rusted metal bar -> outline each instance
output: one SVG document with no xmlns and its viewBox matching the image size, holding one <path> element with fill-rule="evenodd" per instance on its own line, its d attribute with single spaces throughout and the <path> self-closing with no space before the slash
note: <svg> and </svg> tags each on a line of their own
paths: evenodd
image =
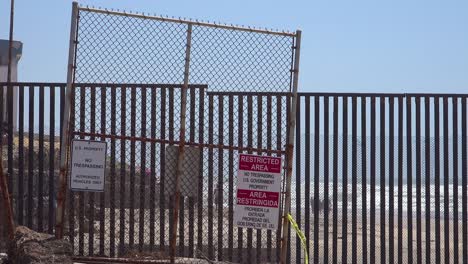
<svg viewBox="0 0 468 264">
<path fill-rule="evenodd" d="M 44 106 L 45 108 L 44 99 L 44 86 L 40 86 L 39 89 L 39 136 L 38 163 L 38 171 L 39 169 L 38 178 L 38 202 L 37 206 L 38 216 L 38 225 L 37 229 L 39 232 L 43 232 L 43 212 L 44 208 L 43 204 L 44 198 L 43 200 L 44 195 L 43 191 L 44 181 Z M 11 142 L 11 146 L 13 145 Z"/>
<path fill-rule="evenodd" d="M 53 226 L 55 206 L 55 165 L 54 167 L 55 155 L 55 104 L 56 106 L 55 97 L 55 86 L 49 86 L 49 101 L 50 105 L 49 109 L 50 113 L 49 120 L 49 173 L 48 185 L 49 187 L 48 194 L 49 198 L 48 211 L 48 233 L 53 234 Z M 20 91 L 20 104 L 24 104 L 24 94 L 23 87 Z M 20 147 L 20 152 L 22 156 L 23 153 L 23 145 L 21 142 Z M 23 107 L 19 112 L 20 116 L 23 116 Z M 22 132 L 19 136 L 21 141 L 23 140 Z M 21 120 L 20 126 L 23 126 L 23 120 Z M 23 179 L 19 182 L 23 185 Z M 22 191 L 19 197 L 23 197 Z M 21 198 L 21 205 L 23 201 Z M 23 166 L 22 162 L 20 166 Z"/>
<path fill-rule="evenodd" d="M 333 203 L 332 208 L 333 212 L 332 229 L 332 264 L 338 264 L 338 203 L 338 116 L 339 118 L 338 111 L 339 108 L 338 103 L 338 97 L 334 95 L 333 100 L 333 148 L 332 146 L 333 152 L 333 165 L 332 163 L 333 171 Z M 364 255 L 367 250 L 364 250 Z M 363 228 L 363 233 L 365 229 L 367 228 Z"/>
<path fill-rule="evenodd" d="M 194 248 L 195 226 L 195 197 L 189 196 L 188 206 L 189 210 L 189 215 L 188 219 L 189 225 L 189 236 L 188 243 L 189 245 L 188 256 L 193 257 L 194 255 Z M 195 121 L 196 107 L 195 109 L 196 99 L 196 90 L 190 87 L 190 129 L 190 141 L 193 142 L 195 141 L 195 127 L 196 129 Z M 205 102 L 200 102 L 201 105 Z M 200 186 L 196 186 L 197 189 Z"/>
<path fill-rule="evenodd" d="M 243 259 L 244 253 L 243 255 L 244 229 L 240 227 L 238 227 L 237 230 L 238 235 L 237 248 L 238 258 L 238 262 L 242 263 L 244 261 Z M 238 96 L 238 127 L 243 127 L 244 121 L 244 109 L 243 96 Z M 238 134 L 238 145 L 242 147 L 244 143 L 243 129 L 239 129 Z M 243 151 L 239 150 L 239 154 Z"/>
<path fill-rule="evenodd" d="M 111 141 L 110 166 L 111 164 L 110 173 L 110 226 L 112 227 L 116 225 L 116 217 L 115 213 L 116 205 L 115 195 L 116 191 L 116 142 L 113 138 Z M 110 117 L 111 133 L 114 134 L 116 133 L 116 108 L 117 96 L 116 89 L 111 89 L 111 110 Z M 116 232 L 115 228 L 110 228 L 110 256 L 115 256 L 115 244 Z"/>
<path fill-rule="evenodd" d="M 146 176 L 147 178 L 146 171 L 146 145 L 143 141 L 140 146 L 140 150 L 141 152 L 140 157 L 141 161 L 140 172 L 139 207 L 139 245 L 138 249 L 141 253 L 144 249 L 144 245 L 145 243 L 144 239 L 145 231 L 144 233 L 145 221 L 145 202 Z M 142 109 L 141 116 L 141 135 L 146 138 L 147 129 L 146 125 L 147 119 L 147 89 L 141 89 L 141 111 Z"/>
<path fill-rule="evenodd" d="M 300 48 L 301 46 L 301 31 L 297 30 L 295 36 L 296 39 L 294 64 L 293 73 L 294 71 L 292 91 L 293 92 L 291 108 L 286 110 L 290 111 L 288 123 L 289 128 L 289 132 L 287 146 L 287 151 L 286 180 L 285 199 L 283 215 L 283 229 L 281 251 L 281 256 L 280 261 L 282 264 L 286 263 L 288 235 L 289 227 L 289 222 L 287 219 L 288 214 L 290 213 L 291 203 L 291 187 L 292 169 L 293 161 L 294 139 L 295 135 L 296 115 L 297 94 L 299 71 Z"/>
<path fill-rule="evenodd" d="M 154 250 L 155 242 L 155 230 L 156 214 L 155 210 L 156 190 L 156 144 L 151 142 L 150 155 L 150 173 L 151 177 L 150 182 L 150 235 L 149 233 L 150 239 L 150 250 Z M 150 90 L 151 96 L 151 101 L 150 116 L 151 124 L 150 122 L 151 130 L 151 138 L 156 138 L 156 119 L 157 115 L 156 102 L 156 91 L 153 89 Z M 162 204 L 159 205 L 162 207 Z"/>
<path fill-rule="evenodd" d="M 192 33 L 192 24 L 188 24 L 187 29 L 187 34 L 186 49 L 185 60 L 184 81 L 181 98 L 180 125 L 179 148 L 176 173 L 175 178 L 175 185 L 174 218 L 173 220 L 174 226 L 171 239 L 171 262 L 174 263 L 175 259 L 176 242 L 177 238 L 176 236 L 177 232 L 177 225 L 179 213 L 180 193 L 180 177 L 183 169 L 184 155 L 185 132 L 187 100 L 187 92 L 189 80 L 190 54 L 191 49 Z"/>
<path fill-rule="evenodd" d="M 228 173 L 229 177 L 228 198 L 229 217 L 228 228 L 228 255 L 227 257 L 229 261 L 233 262 L 233 256 L 234 234 L 234 225 L 233 221 L 234 207 L 234 154 L 232 150 L 229 153 L 229 162 Z M 229 96 L 228 101 L 228 126 L 229 136 L 228 134 L 229 145 L 234 145 L 234 100 L 233 96 Z"/>
<path fill-rule="evenodd" d="M 460 199 L 458 195 L 458 180 L 459 176 L 458 161 L 459 154 L 460 154 L 458 150 L 459 146 L 458 129 L 458 98 L 453 96 L 452 101 L 452 115 L 453 119 L 452 126 L 453 124 L 452 133 L 453 133 L 452 137 L 453 143 L 452 148 L 453 156 L 453 174 L 452 178 L 453 184 L 452 192 L 453 202 L 453 242 L 454 248 L 452 253 L 453 255 L 454 263 L 459 263 L 459 235 L 458 230 L 459 222 L 458 217 L 459 207 L 458 200 Z M 420 233 L 417 234 L 420 235 Z"/>
<path fill-rule="evenodd" d="M 25 185 L 24 178 L 24 102 L 25 104 L 24 95 L 24 91 L 25 87 L 20 87 L 19 90 L 18 114 L 19 118 L 18 123 L 18 138 L 19 136 L 18 145 L 18 164 L 19 162 L 18 179 L 19 182 L 18 187 L 18 197 L 21 197 L 21 199 L 18 199 L 17 210 L 17 220 L 19 225 L 24 225 L 24 183 Z M 53 218 L 52 220 L 49 216 L 49 231 L 52 232 L 51 227 Z M 54 120 L 53 115 L 51 117 L 51 124 Z M 53 135 L 53 132 L 51 128 L 51 135 Z M 51 102 L 51 106 L 53 110 L 53 107 Z M 54 159 L 49 159 L 52 161 Z M 53 164 L 53 162 L 50 163 Z"/>
<path fill-rule="evenodd" d="M 77 2 L 74 2 L 72 8 L 71 25 L 69 45 L 68 70 L 67 75 L 67 83 L 66 96 L 64 108 L 64 118 L 62 126 L 62 131 L 63 135 L 61 145 L 60 165 L 59 188 L 57 198 L 56 230 L 55 234 L 57 238 L 63 238 L 63 223 L 67 182 L 67 161 L 69 142 L 69 131 L 70 111 L 70 107 L 72 92 L 72 87 L 74 71 L 75 50 L 77 43 L 77 30 L 78 8 Z"/>
<path fill-rule="evenodd" d="M 132 263 L 147 264 L 154 263 L 163 264 L 170 263 L 169 260 L 154 260 L 140 259 L 122 258 L 118 258 L 98 257 L 73 257 L 73 260 L 82 263 L 91 263 L 95 264 L 106 263 Z"/>
<path fill-rule="evenodd" d="M 34 172 L 34 155 L 33 157 L 34 151 L 34 86 L 29 86 L 29 115 L 28 120 L 29 118 L 28 145 L 28 176 L 27 183 L 28 187 L 27 207 L 26 217 L 27 219 L 26 224 L 28 228 L 33 228 L 33 223 L 32 218 L 34 208 L 33 204 Z"/>
<path fill-rule="evenodd" d="M 367 121 L 367 97 L 361 97 L 361 158 L 361 177 L 362 185 L 361 183 L 362 203 L 362 241 L 362 263 L 367 264 L 368 249 L 367 236 L 367 170 L 368 172 L 367 165 Z M 337 236 L 334 233 L 333 236 Z"/>
<path fill-rule="evenodd" d="M 180 141 L 161 139 L 149 137 L 144 137 L 130 136 L 120 135 L 106 134 L 76 131 L 71 133 L 73 136 L 77 136 L 100 137 L 108 139 L 130 140 L 146 142 L 166 144 L 174 145 L 175 144 L 179 144 Z M 190 146 L 202 148 L 208 148 L 228 150 L 234 150 L 248 152 L 260 152 L 265 153 L 284 154 L 287 152 L 279 149 L 277 150 L 272 150 L 267 148 L 245 147 L 240 146 L 224 145 L 210 143 L 206 143 L 190 142 L 186 141 L 185 144 L 186 146 Z"/>
<path fill-rule="evenodd" d="M 130 203 L 129 214 L 129 235 L 128 233 L 129 241 L 128 246 L 131 251 L 134 247 L 135 225 L 135 179 L 136 175 L 135 170 L 136 170 L 135 166 L 136 160 L 136 144 L 135 140 L 130 140 L 130 172 L 129 183 L 130 183 L 129 187 L 130 191 L 129 198 Z M 136 134 L 136 89 L 132 87 L 130 95 L 130 133 L 133 138 Z"/>
<path fill-rule="evenodd" d="M 208 243 L 208 258 L 213 260 L 214 253 L 213 255 L 214 247 L 213 229 L 214 223 L 213 210 L 214 190 L 213 192 L 214 178 L 214 157 L 213 148 L 209 148 L 208 153 L 208 195 L 207 199 L 208 205 L 208 228 L 207 233 Z M 213 132 L 214 120 L 214 109 L 213 96 L 209 96 L 208 103 L 208 140 L 211 144 L 213 142 L 213 138 L 214 130 Z"/>
<path fill-rule="evenodd" d="M 385 215 L 386 210 L 385 207 L 385 195 L 386 197 L 385 186 L 386 182 L 385 180 L 386 172 L 385 168 L 386 152 L 385 150 L 386 146 L 385 142 L 386 140 L 386 116 L 385 112 L 386 106 L 386 97 L 380 97 L 380 160 L 380 190 L 381 194 L 380 199 L 380 247 L 381 245 L 380 254 L 380 263 L 386 263 L 386 230 L 385 226 L 386 222 Z"/>
<path fill-rule="evenodd" d="M 216 203 L 217 213 L 217 224 L 218 228 L 217 237 L 218 246 L 217 248 L 218 254 L 217 259 L 222 262 L 223 259 L 223 232 L 224 228 L 223 223 L 224 223 L 223 214 L 223 194 L 224 190 L 223 185 L 223 179 L 224 175 L 223 166 L 224 165 L 223 158 L 223 150 L 219 148 L 218 153 L 218 181 L 216 187 L 216 197 L 217 205 Z M 218 142 L 223 145 L 224 142 L 224 97 L 219 95 L 218 100 Z"/>
<path fill-rule="evenodd" d="M 105 249 L 104 241 L 108 239 L 106 238 L 105 237 L 105 201 L 105 192 L 101 192 L 99 195 L 100 197 L 99 220 L 100 224 L 99 249 L 99 253 L 101 256 L 104 255 L 104 247 Z M 100 119 L 101 133 L 106 133 L 106 114 L 107 110 L 106 103 L 106 89 L 102 87 L 100 88 L 101 110 L 101 115 Z M 101 141 L 105 142 L 106 140 L 107 139 L 101 137 Z"/>
<path fill-rule="evenodd" d="M 88 255 L 93 256 L 94 254 L 94 248 L 95 232 L 94 228 L 95 214 L 95 194 L 91 191 L 88 195 L 88 202 L 89 208 L 85 214 L 88 218 L 88 228 L 89 232 L 88 241 Z M 96 129 L 96 87 L 92 86 L 90 90 L 90 100 L 89 119 L 84 117 L 85 120 L 88 119 L 90 124 L 90 131 L 95 133 Z M 90 140 L 95 140 L 95 137 L 90 137 Z M 82 98 L 82 101 L 85 102 L 86 98 Z M 82 87 L 81 90 L 86 91 Z M 84 113 L 89 114 L 85 110 Z"/>
</svg>

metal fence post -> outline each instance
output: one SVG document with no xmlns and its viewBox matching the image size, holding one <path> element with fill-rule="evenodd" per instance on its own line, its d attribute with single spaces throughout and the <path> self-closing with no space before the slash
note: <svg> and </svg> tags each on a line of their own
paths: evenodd
<svg viewBox="0 0 468 264">
<path fill-rule="evenodd" d="M 173 227 L 171 237 L 171 263 L 174 263 L 175 259 L 176 244 L 177 238 L 177 227 L 179 214 L 180 192 L 180 179 L 183 168 L 184 156 L 185 134 L 186 112 L 187 92 L 189 80 L 190 56 L 192 36 L 192 24 L 188 24 L 187 31 L 186 51 L 185 58 L 184 81 L 183 86 L 181 92 L 181 100 L 180 127 L 179 146 L 179 150 L 177 164 L 175 184 L 174 214 L 173 221 Z"/>
<path fill-rule="evenodd" d="M 69 134 L 70 110 L 70 105 L 72 101 L 72 90 L 74 70 L 75 69 L 74 65 L 76 42 L 77 23 L 78 13 L 78 3 L 73 1 L 72 8 L 72 13 L 70 35 L 68 65 L 67 76 L 67 86 L 65 94 L 64 115 L 62 126 L 62 130 L 60 158 L 60 170 L 57 200 L 56 223 L 56 230 L 55 234 L 57 238 L 62 238 L 63 234 L 63 223 L 66 194 L 68 165 L 67 158 L 68 154 Z"/>
<path fill-rule="evenodd" d="M 289 223 L 286 216 L 290 213 L 291 203 L 291 183 L 292 173 L 293 157 L 294 143 L 296 120 L 296 112 L 298 83 L 299 71 L 300 48 L 301 44 L 301 33 L 302 33 L 299 29 L 296 33 L 295 53 L 293 74 L 292 101 L 290 109 L 290 119 L 288 123 L 289 127 L 289 132 L 287 146 L 287 153 L 286 178 L 285 201 L 284 206 L 282 236 L 281 254 L 280 261 L 282 264 L 286 263 Z"/>
</svg>

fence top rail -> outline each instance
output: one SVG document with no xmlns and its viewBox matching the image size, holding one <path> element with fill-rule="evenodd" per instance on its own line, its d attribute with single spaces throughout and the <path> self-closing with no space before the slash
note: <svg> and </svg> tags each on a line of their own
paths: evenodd
<svg viewBox="0 0 468 264">
<path fill-rule="evenodd" d="M 77 87 L 103 87 L 110 88 L 114 87 L 125 88 L 130 88 L 134 87 L 139 88 L 182 88 L 184 84 L 148 84 L 126 83 L 75 83 L 74 86 Z M 54 87 L 58 86 L 65 87 L 66 83 L 42 82 L 10 82 L 12 83 L 4 82 L 0 82 L 0 86 L 4 86 L 27 87 L 31 87 L 29 86 L 38 87 L 42 86 L 47 87 Z M 189 88 L 204 89 L 208 89 L 208 85 L 204 84 L 191 84 L 187 86 Z"/>
<path fill-rule="evenodd" d="M 0 82 L 0 86 L 7 86 L 11 85 L 17 87 L 26 87 L 33 86 L 38 87 L 43 86 L 47 87 L 54 86 L 60 86 L 65 87 L 66 85 L 66 83 L 51 82 L 10 82 L 12 83 L 4 82 Z"/>
<path fill-rule="evenodd" d="M 258 28 L 241 26 L 237 25 L 230 25 L 222 23 L 200 21 L 183 18 L 166 17 L 153 15 L 142 13 L 138 13 L 122 11 L 118 11 L 99 8 L 84 6 L 78 6 L 78 10 L 86 11 L 90 12 L 99 13 L 110 15 L 114 15 L 130 17 L 144 19 L 155 20 L 165 22 L 169 22 L 183 24 L 190 24 L 198 26 L 217 28 L 231 30 L 251 32 L 265 34 L 284 36 L 291 37 L 296 37 L 296 33 L 294 32 Z"/>
<path fill-rule="evenodd" d="M 408 97 L 413 98 L 420 97 L 418 98 L 424 97 L 439 98 L 446 97 L 450 97 L 467 98 L 468 94 L 446 93 L 345 93 L 323 92 L 298 92 L 298 96 L 303 97 L 317 97 L 315 96 L 324 97 L 381 97 Z"/>
</svg>

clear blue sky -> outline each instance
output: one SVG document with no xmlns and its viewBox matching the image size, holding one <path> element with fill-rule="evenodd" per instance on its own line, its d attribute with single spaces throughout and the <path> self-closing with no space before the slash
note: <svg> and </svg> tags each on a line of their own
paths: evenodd
<svg viewBox="0 0 468 264">
<path fill-rule="evenodd" d="M 422 1 L 404 0 L 382 1 L 369 0 L 341 1 L 321 1 L 303 0 L 299 1 L 253 0 L 218 1 L 212 0 L 183 1 L 135 0 L 87 0 L 79 3 L 96 6 L 215 21 L 290 30 L 303 29 L 300 86 L 301 91 L 404 92 L 447 92 L 468 93 L 468 1 Z M 15 39 L 24 42 L 23 56 L 20 62 L 19 81 L 65 81 L 70 17 L 72 0 L 16 0 Z M 8 38 L 9 10 L 9 0 L 0 0 L 0 38 Z"/>
</svg>

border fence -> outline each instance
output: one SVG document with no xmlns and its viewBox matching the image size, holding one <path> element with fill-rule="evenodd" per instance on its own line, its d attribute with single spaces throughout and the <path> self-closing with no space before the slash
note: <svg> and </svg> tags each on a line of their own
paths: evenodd
<svg viewBox="0 0 468 264">
<path fill-rule="evenodd" d="M 300 31 L 293 33 L 218 24 L 137 14 L 131 14 L 79 6 L 75 3 L 72 15 L 68 80 L 69 101 L 65 101 L 65 117 L 70 108 L 70 120 L 65 119 L 64 130 L 68 129 L 72 138 L 104 140 L 108 142 L 110 163 L 109 208 L 104 209 L 106 194 L 79 193 L 71 192 L 68 198 L 68 237 L 77 247 L 79 255 L 90 256 L 100 255 L 126 256 L 149 249 L 174 257 L 192 257 L 245 262 L 258 261 L 278 262 L 282 255 L 280 251 L 282 238 L 281 226 L 274 232 L 235 227 L 233 222 L 235 174 L 234 168 L 239 153 L 248 153 L 276 155 L 283 158 L 285 166 L 283 177 L 288 184 L 292 174 L 292 134 L 288 134 L 294 123 L 297 88 L 300 42 Z M 290 183 L 283 187 L 282 207 L 288 212 Z M 62 199 L 65 181 L 61 172 L 58 205 L 59 213 L 63 207 Z M 64 229 L 60 212 L 56 220 L 60 235 Z M 100 219 L 99 232 L 93 232 L 95 219 Z"/>
<path fill-rule="evenodd" d="M 314 263 L 468 263 L 467 164 L 467 94 L 299 93 L 295 102 L 300 34 L 247 28 L 75 6 L 73 18 L 76 22 L 72 35 L 70 83 L 1 83 L 0 103 L 2 126 L 3 157 L 17 223 L 39 231 L 53 233 L 56 224 L 58 181 L 63 138 L 63 124 L 67 122 L 65 107 L 69 98 L 70 116 L 68 129 L 72 138 L 102 140 L 108 143 L 105 193 L 68 192 L 63 229 L 65 236 L 72 243 L 76 257 L 82 260 L 114 260 L 126 258 L 166 258 L 172 256 L 245 263 L 274 263 L 280 261 L 283 230 L 287 236 L 287 263 L 302 263 L 305 257 L 299 239 L 290 229 L 271 231 L 237 228 L 233 222 L 238 153 L 280 156 L 284 159 L 284 179 L 293 164 L 291 190 L 283 185 L 282 192 L 291 194 L 291 213 L 305 235 L 310 261 Z M 18 92 L 18 131 L 13 130 L 13 90 Z M 288 201 L 282 198 L 282 211 L 288 211 Z"/>
</svg>

